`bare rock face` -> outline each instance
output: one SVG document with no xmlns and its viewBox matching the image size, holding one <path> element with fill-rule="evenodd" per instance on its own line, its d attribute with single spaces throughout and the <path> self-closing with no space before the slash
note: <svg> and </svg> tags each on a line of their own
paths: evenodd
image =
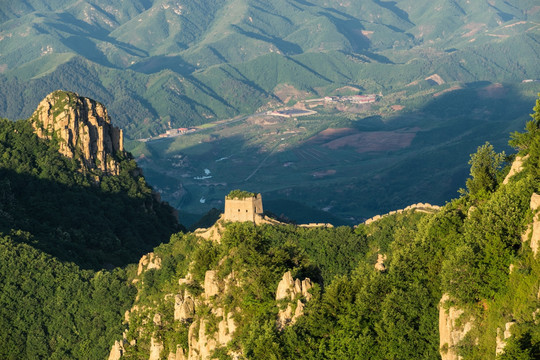
<svg viewBox="0 0 540 360">
<path fill-rule="evenodd" d="M 55 91 L 42 100 L 31 118 L 36 134 L 41 138 L 52 140 L 58 140 L 60 153 L 70 158 L 77 158 L 83 170 L 90 170 L 99 169 L 105 174 L 118 175 L 120 170 L 117 160 L 117 153 L 124 151 L 122 130 L 112 125 L 106 109 L 102 104 L 88 98 L 80 97 L 76 93 L 61 91 Z"/>
<path fill-rule="evenodd" d="M 307 300 L 311 300 L 311 295 L 309 291 L 312 287 L 311 279 L 307 278 L 302 281 L 298 280 L 300 279 L 293 280 L 290 270 L 284 274 L 282 279 L 278 285 L 276 292 L 276 300 L 287 299 L 294 300 L 298 294 L 303 295 Z"/>
<path fill-rule="evenodd" d="M 505 325 L 505 330 L 503 331 L 499 328 L 497 328 L 496 349 L 496 355 L 500 355 L 504 353 L 504 350 L 506 346 L 506 340 L 511 337 L 512 333 L 511 332 L 511 327 L 516 323 L 514 322 L 507 322 Z"/>
<path fill-rule="evenodd" d="M 112 348 L 111 349 L 108 359 L 109 360 L 119 360 L 122 356 L 124 352 L 124 348 L 123 343 L 119 341 L 115 341 L 115 342 Z"/>
<path fill-rule="evenodd" d="M 161 358 L 161 353 L 164 349 L 164 347 L 162 343 L 156 340 L 155 340 L 153 336 L 151 339 L 150 350 L 149 360 L 160 360 Z"/>
<path fill-rule="evenodd" d="M 442 360 L 458 360 L 462 358 L 456 354 L 456 347 L 459 343 L 472 328 L 472 319 L 468 319 L 468 321 L 464 321 L 461 318 L 464 312 L 460 309 L 455 307 L 450 307 L 447 311 L 443 306 L 445 302 L 449 300 L 448 294 L 443 294 L 439 306 L 439 322 L 440 344 L 440 352 Z M 461 323 L 461 327 L 457 325 Z"/>
<path fill-rule="evenodd" d="M 143 255 L 139 261 L 137 275 L 141 275 L 143 271 L 153 269 L 160 269 L 161 267 L 161 258 L 153 253 L 154 252 L 152 252 L 145 255 Z"/>
<path fill-rule="evenodd" d="M 171 352 L 168 356 L 168 360 L 186 360 L 186 359 L 183 348 L 179 345 L 177 345 L 177 348 L 175 353 Z"/>
<path fill-rule="evenodd" d="M 289 302 L 285 309 L 281 309 L 278 313 L 277 326 L 280 330 L 289 325 L 293 325 L 299 317 L 303 315 L 304 303 L 298 296 L 304 297 L 306 302 L 312 299 L 312 295 L 309 291 L 313 286 L 309 277 L 301 281 L 299 279 L 293 280 L 290 270 L 284 274 L 282 279 L 278 285 L 276 292 L 276 301 L 282 300 L 293 301 L 296 299 L 296 307 L 293 314 L 293 303 Z"/>
<path fill-rule="evenodd" d="M 184 296 L 180 295 L 175 295 L 174 319 L 174 320 L 179 321 L 187 321 L 193 318 L 195 314 L 195 303 L 191 296 L 185 294 Z"/>
<path fill-rule="evenodd" d="M 526 157 L 517 156 L 512 164 L 511 168 L 509 172 L 505 178 L 503 182 L 503 184 L 507 184 L 509 182 L 510 178 L 517 174 L 523 170 L 523 164 L 525 160 L 530 156 L 528 155 L 524 156 Z"/>
<path fill-rule="evenodd" d="M 209 270 L 205 273 L 204 290 L 206 298 L 209 298 L 213 296 L 218 294 L 220 290 L 219 287 L 219 283 L 217 275 L 217 271 L 213 270 Z"/>
<path fill-rule="evenodd" d="M 537 255 L 540 245 L 540 213 L 536 215 L 536 213 L 540 207 L 540 195 L 533 193 L 530 202 L 530 207 L 534 214 L 535 213 L 533 220 L 532 229 L 532 234 L 531 239 L 530 246 L 535 256 Z"/>
<path fill-rule="evenodd" d="M 210 359 L 211 354 L 218 345 L 216 339 L 206 334 L 207 321 L 205 319 L 201 319 L 200 322 L 195 322 L 190 326 L 188 335 L 189 349 L 189 360 L 205 360 Z M 196 331 L 198 326 L 198 332 Z"/>
<path fill-rule="evenodd" d="M 294 290 L 294 284 L 290 270 L 283 275 L 283 279 L 279 282 L 278 287 L 276 293 L 276 300 L 278 300 L 290 298 L 294 298 L 294 296 L 290 290 Z"/>
<path fill-rule="evenodd" d="M 382 254 L 381 255 L 379 252 L 377 261 L 374 267 L 375 267 L 375 269 L 381 272 L 382 272 L 386 271 L 386 267 L 384 263 L 386 261 L 387 257 L 386 255 Z"/>
</svg>

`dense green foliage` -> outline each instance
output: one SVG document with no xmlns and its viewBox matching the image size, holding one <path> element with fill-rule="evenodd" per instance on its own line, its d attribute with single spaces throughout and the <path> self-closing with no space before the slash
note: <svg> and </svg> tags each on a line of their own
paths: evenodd
<svg viewBox="0 0 540 360">
<path fill-rule="evenodd" d="M 471 195 L 478 195 L 492 192 L 497 187 L 497 175 L 504 160 L 505 156 L 504 152 L 499 154 L 495 153 L 492 145 L 487 142 L 485 144 L 479 147 L 476 153 L 471 155 L 471 160 L 469 161 L 471 178 L 467 180 L 466 184 L 468 191 Z"/>
<path fill-rule="evenodd" d="M 12 235 L 0 237 L 0 325 L 0 358 L 5 359 L 103 359 L 107 355 L 112 339 L 118 336 L 123 329 L 121 324 L 123 313 L 132 304 L 135 289 L 127 285 L 126 271 L 117 267 L 113 272 L 82 270 L 72 263 L 64 263 L 26 244 L 20 244 L 21 240 L 28 241 L 31 236 L 22 232 L 17 232 Z"/>
<path fill-rule="evenodd" d="M 233 199 L 242 199 L 254 197 L 257 195 L 255 193 L 237 189 L 236 190 L 232 190 L 227 196 L 228 198 Z"/>
</svg>

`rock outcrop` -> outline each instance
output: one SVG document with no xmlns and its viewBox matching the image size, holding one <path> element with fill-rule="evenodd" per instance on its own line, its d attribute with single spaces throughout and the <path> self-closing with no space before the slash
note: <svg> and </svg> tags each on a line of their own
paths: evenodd
<svg viewBox="0 0 540 360">
<path fill-rule="evenodd" d="M 530 207 L 534 214 L 532 228 L 532 233 L 530 242 L 530 246 L 535 256 L 537 255 L 540 245 L 540 212 L 538 212 L 540 205 L 540 195 L 533 193 L 531 197 L 530 203 Z"/>
<path fill-rule="evenodd" d="M 160 360 L 161 358 L 161 353 L 164 349 L 164 347 L 162 343 L 158 341 L 153 337 L 151 339 L 149 360 Z"/>
<path fill-rule="evenodd" d="M 195 313 L 195 303 L 192 297 L 185 292 L 183 296 L 179 294 L 175 295 L 174 316 L 174 321 L 183 321 L 185 322 L 190 320 L 194 317 Z"/>
<path fill-rule="evenodd" d="M 152 252 L 145 255 L 143 255 L 139 261 L 138 266 L 137 275 L 141 275 L 143 271 L 153 269 L 160 269 L 161 267 L 161 258 L 160 258 Z"/>
<path fill-rule="evenodd" d="M 213 270 L 209 270 L 205 273 L 204 288 L 204 292 L 207 299 L 218 294 L 219 294 L 220 290 L 219 283 L 217 275 L 217 271 Z"/>
<path fill-rule="evenodd" d="M 203 318 L 191 324 L 188 334 L 189 352 L 188 360 L 209 360 L 214 350 L 218 347 L 227 345 L 231 340 L 236 328 L 232 311 L 226 314 L 223 308 L 212 309 L 212 316 L 221 319 L 218 324 L 218 331 L 215 333 L 208 334 L 208 320 Z"/>
<path fill-rule="evenodd" d="M 36 134 L 41 138 L 58 141 L 60 153 L 70 158 L 77 158 L 83 170 L 100 170 L 105 174 L 118 175 L 120 170 L 117 158 L 118 153 L 124 151 L 122 130 L 112 125 L 106 109 L 102 104 L 88 98 L 81 97 L 74 93 L 62 91 L 55 91 L 44 98 L 39 104 L 37 109 L 31 117 Z"/>
<path fill-rule="evenodd" d="M 387 259 L 387 256 L 379 253 L 377 261 L 374 266 L 376 270 L 382 272 L 386 271 L 386 267 L 384 263 Z"/>
<path fill-rule="evenodd" d="M 512 164 L 511 168 L 509 172 L 503 181 L 503 184 L 507 184 L 509 182 L 510 178 L 517 174 L 523 170 L 523 164 L 525 160 L 530 156 L 528 155 L 524 156 L 526 157 L 517 156 Z"/>
<path fill-rule="evenodd" d="M 311 293 L 308 292 L 312 287 L 311 279 L 307 278 L 302 281 L 298 280 L 300 279 L 293 280 L 292 276 L 290 271 L 287 271 L 278 285 L 276 292 L 276 300 L 287 299 L 294 300 L 299 294 L 304 296 L 307 300 L 311 300 Z"/>
<path fill-rule="evenodd" d="M 445 309 L 444 303 L 448 301 L 450 297 L 446 294 L 443 294 L 439 304 L 439 323 L 440 345 L 441 360 L 458 360 L 462 358 L 457 355 L 456 348 L 459 343 L 472 328 L 472 319 L 463 319 L 464 314 L 463 310 L 452 306 L 447 309 Z"/>
<path fill-rule="evenodd" d="M 503 331 L 499 328 L 497 328 L 496 347 L 496 355 L 500 355 L 504 353 L 504 350 L 506 346 L 506 340 L 511 337 L 512 333 L 511 332 L 511 327 L 516 323 L 514 322 L 507 322 L 505 325 L 505 330 Z"/>
<path fill-rule="evenodd" d="M 179 345 L 177 345 L 177 347 L 176 352 L 173 352 L 169 353 L 168 358 L 167 360 L 186 360 L 184 349 Z"/>
<path fill-rule="evenodd" d="M 288 302 L 286 307 L 279 310 L 278 314 L 277 325 L 278 329 L 282 329 L 289 325 L 293 325 L 299 317 L 303 315 L 304 303 L 300 298 L 303 297 L 307 301 L 311 300 L 312 296 L 309 291 L 312 287 L 311 279 L 307 278 L 301 281 L 299 279 L 293 280 L 290 270 L 284 274 L 282 279 L 278 285 L 276 292 L 276 301 L 285 300 Z M 296 305 L 293 313 L 293 304 L 296 299 Z"/>
<path fill-rule="evenodd" d="M 112 348 L 111 349 L 108 359 L 109 360 L 120 360 L 125 350 L 124 351 L 123 343 L 120 341 L 115 341 L 115 342 Z"/>
</svg>

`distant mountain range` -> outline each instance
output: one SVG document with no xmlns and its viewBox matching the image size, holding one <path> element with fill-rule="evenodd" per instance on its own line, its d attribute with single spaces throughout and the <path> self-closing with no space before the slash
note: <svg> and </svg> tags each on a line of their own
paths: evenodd
<svg viewBox="0 0 540 360">
<path fill-rule="evenodd" d="M 367 92 L 396 91 L 415 81 L 437 74 L 447 82 L 503 81 L 512 82 L 540 78 L 540 69 L 537 64 L 540 50 L 540 4 L 534 0 L 484 1 L 410 0 L 386 1 L 375 0 L 357 1 L 318 0 L 278 1 L 232 0 L 220 2 L 215 1 L 139 0 L 124 2 L 117 0 L 59 1 L 28 0 L 0 3 L 0 115 L 10 118 L 26 118 L 46 94 L 58 88 L 77 92 L 108 104 L 115 123 L 125 129 L 127 137 L 138 138 L 159 133 L 170 127 L 200 124 L 214 120 L 257 111 L 282 102 L 275 89 L 287 84 L 311 96 L 325 95 L 338 88 L 349 85 Z"/>
</svg>

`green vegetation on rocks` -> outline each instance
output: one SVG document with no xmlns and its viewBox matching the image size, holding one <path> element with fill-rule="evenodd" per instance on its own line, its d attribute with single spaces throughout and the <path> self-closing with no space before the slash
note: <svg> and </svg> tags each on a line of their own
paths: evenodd
<svg viewBox="0 0 540 360">
<path fill-rule="evenodd" d="M 244 199 L 249 198 L 256 197 L 256 195 L 255 193 L 237 189 L 236 190 L 232 190 L 227 196 L 227 198 L 232 199 Z"/>
</svg>

